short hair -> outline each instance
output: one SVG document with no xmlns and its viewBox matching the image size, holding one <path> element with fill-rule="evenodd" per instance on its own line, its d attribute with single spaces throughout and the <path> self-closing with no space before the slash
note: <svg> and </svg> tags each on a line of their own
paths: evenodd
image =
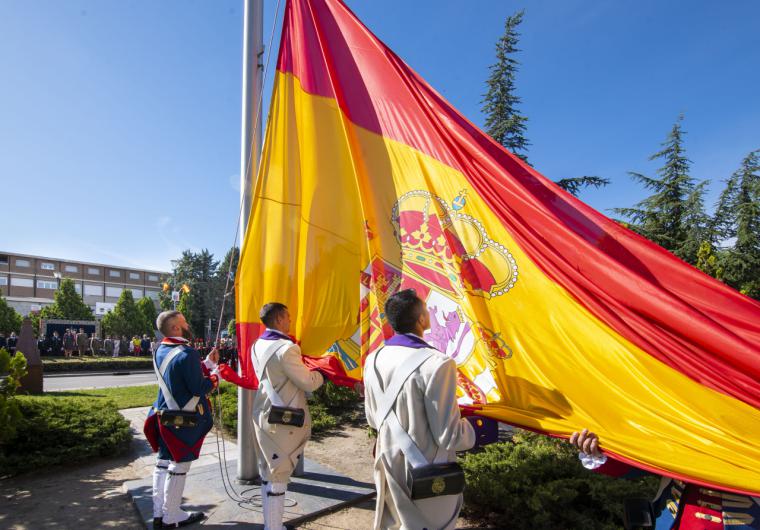
<svg viewBox="0 0 760 530">
<path fill-rule="evenodd" d="M 265 326 L 270 328 L 275 324 L 277 320 L 288 308 L 283 304 L 278 302 L 271 302 L 264 305 L 261 309 L 259 315 L 261 321 Z"/>
<path fill-rule="evenodd" d="M 169 328 L 173 319 L 183 314 L 179 311 L 175 310 L 170 310 L 168 311 L 164 311 L 159 314 L 156 320 L 156 327 L 164 336 L 168 336 L 169 332 Z"/>
<path fill-rule="evenodd" d="M 408 289 L 397 292 L 388 298 L 385 305 L 385 314 L 395 332 L 400 333 L 408 333 L 414 331 L 416 323 L 423 311 L 424 305 L 423 301 L 418 297 L 415 289 Z"/>
</svg>

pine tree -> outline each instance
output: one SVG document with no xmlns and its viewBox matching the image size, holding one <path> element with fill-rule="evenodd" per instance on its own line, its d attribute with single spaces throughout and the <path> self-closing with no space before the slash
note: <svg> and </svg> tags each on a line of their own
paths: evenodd
<svg viewBox="0 0 760 530">
<path fill-rule="evenodd" d="M 520 97 L 516 95 L 516 76 L 519 64 L 515 57 L 516 53 L 520 51 L 517 47 L 520 35 L 517 30 L 523 19 L 524 11 L 519 12 L 506 18 L 504 35 L 498 39 L 496 46 L 496 62 L 490 68 L 491 74 L 487 81 L 488 90 L 482 102 L 482 110 L 486 116 L 485 127 L 486 131 L 494 140 L 502 145 L 511 152 L 527 162 L 527 149 L 530 144 L 525 135 L 527 118 L 519 113 L 518 107 L 521 102 Z"/>
<path fill-rule="evenodd" d="M 522 99 L 516 95 L 516 77 L 520 63 L 515 57 L 520 50 L 518 46 L 520 34 L 517 29 L 523 20 L 524 10 L 506 18 L 504 33 L 496 43 L 496 61 L 490 68 L 490 75 L 487 81 L 488 90 L 482 101 L 482 110 L 486 117 L 485 130 L 493 139 L 528 164 L 527 157 L 529 142 L 526 136 L 528 118 L 520 113 L 518 109 Z M 581 190 L 590 187 L 603 187 L 610 183 L 608 179 L 596 176 L 583 176 L 559 179 L 556 184 L 576 197 Z"/>
<path fill-rule="evenodd" d="M 700 245 L 704 241 L 710 241 L 708 218 L 704 210 L 703 198 L 707 181 L 698 183 L 689 174 L 691 161 L 686 157 L 683 138 L 685 134 L 681 125 L 684 116 L 679 116 L 660 151 L 651 156 L 650 160 L 663 159 L 665 164 L 658 170 L 658 176 L 653 178 L 639 173 L 629 172 L 632 177 L 654 193 L 631 208 L 617 208 L 616 212 L 630 219 L 629 227 L 690 263 L 695 264 Z"/>
<path fill-rule="evenodd" d="M 609 179 L 596 176 L 582 176 L 580 177 L 574 177 L 564 178 L 556 181 L 556 184 L 563 189 L 574 196 L 578 196 L 581 190 L 590 187 L 598 188 L 606 186 L 610 183 Z"/>
<path fill-rule="evenodd" d="M 0 289 L 0 333 L 4 333 L 6 336 L 11 332 L 19 333 L 22 322 L 22 317 L 15 309 L 9 306 Z"/>
<path fill-rule="evenodd" d="M 760 299 L 760 151 L 752 151 L 743 161 L 741 166 L 728 180 L 718 202 L 714 223 L 717 236 L 723 245 L 729 245 L 722 263 L 725 281 L 730 285 L 753 298 Z"/>
</svg>

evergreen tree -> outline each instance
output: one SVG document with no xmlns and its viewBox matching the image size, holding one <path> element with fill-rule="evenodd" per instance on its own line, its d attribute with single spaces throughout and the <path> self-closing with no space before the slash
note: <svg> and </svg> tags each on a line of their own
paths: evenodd
<svg viewBox="0 0 760 530">
<path fill-rule="evenodd" d="M 486 117 L 485 130 L 493 139 L 527 163 L 527 157 L 529 142 L 526 136 L 528 118 L 520 113 L 518 108 L 522 99 L 516 95 L 516 77 L 520 63 L 515 57 L 520 50 L 518 46 L 520 34 L 517 29 L 523 20 L 524 10 L 506 18 L 504 33 L 496 43 L 496 61 L 490 68 L 490 75 L 487 81 L 488 90 L 482 101 L 482 110 Z M 577 196 L 580 190 L 590 187 L 603 187 L 610 183 L 608 179 L 595 176 L 561 178 L 557 183 L 560 187 L 572 194 Z"/>
<path fill-rule="evenodd" d="M 519 41 L 519 34 L 517 30 L 523 19 L 524 10 L 506 18 L 504 33 L 496 43 L 496 62 L 490 68 L 491 73 L 487 81 L 488 90 L 482 102 L 482 110 L 486 116 L 485 130 L 494 140 L 502 145 L 511 152 L 527 162 L 527 149 L 530 144 L 525 136 L 527 118 L 519 113 L 518 107 L 521 102 L 520 97 L 516 95 L 516 79 L 519 63 L 515 57 L 516 53 L 520 51 L 517 46 Z"/>
<path fill-rule="evenodd" d="M 143 314 L 140 311 L 134 301 L 131 289 L 125 289 L 122 292 L 113 310 L 105 315 L 102 320 L 102 326 L 107 333 L 130 338 L 135 335 L 142 335 L 145 323 Z"/>
<path fill-rule="evenodd" d="M 753 151 L 744 159 L 740 168 L 728 180 L 718 202 L 715 218 L 715 231 L 722 244 L 733 244 L 727 249 L 723 260 L 724 278 L 729 285 L 754 298 L 760 300 L 760 151 Z"/>
<path fill-rule="evenodd" d="M 695 264 L 699 247 L 703 241 L 709 241 L 708 218 L 704 211 L 703 196 L 707 182 L 697 183 L 690 175 L 690 162 L 685 153 L 683 138 L 685 134 L 681 125 L 683 116 L 679 116 L 660 151 L 651 156 L 650 160 L 663 159 L 665 164 L 658 170 L 658 177 L 649 177 L 639 173 L 631 172 L 632 177 L 654 193 L 631 208 L 617 208 L 616 212 L 630 219 L 629 227 L 690 263 Z"/>
<path fill-rule="evenodd" d="M 570 177 L 561 179 L 555 182 L 560 187 L 574 196 L 578 196 L 580 191 L 588 187 L 593 187 L 598 188 L 606 186 L 610 183 L 609 179 L 596 176 L 582 176 L 580 177 Z"/>
<path fill-rule="evenodd" d="M 153 300 L 147 297 L 142 297 L 137 303 L 137 308 L 141 315 L 143 320 L 142 333 L 151 336 L 155 336 L 155 324 L 157 316 L 157 312 Z"/>
<path fill-rule="evenodd" d="M 173 261 L 173 271 L 167 282 L 175 290 L 181 290 L 181 285 L 189 285 L 193 295 L 187 298 L 186 305 L 188 312 L 183 312 L 193 331 L 196 336 L 202 336 L 209 318 L 216 320 L 219 315 L 218 269 L 219 263 L 208 250 L 204 249 L 196 253 L 186 249 L 180 258 Z"/>
<path fill-rule="evenodd" d="M 72 320 L 95 320 L 92 311 L 82 298 L 76 291 L 74 283 L 70 278 L 63 278 L 54 294 L 54 303 L 43 308 L 40 313 L 40 318 L 54 318 Z"/>
<path fill-rule="evenodd" d="M 224 313 L 222 316 L 222 322 L 227 322 L 235 317 L 235 295 L 234 291 L 235 279 L 240 253 L 238 247 L 233 247 L 227 252 L 218 269 L 216 275 L 216 289 L 214 301 L 214 312 L 211 316 L 215 320 L 219 318 L 222 303 L 224 303 Z"/>
<path fill-rule="evenodd" d="M 0 290 L 0 332 L 5 334 L 6 336 L 11 332 L 19 333 L 22 321 L 21 315 L 13 308 L 9 306 L 2 294 L 2 290 Z"/>
</svg>

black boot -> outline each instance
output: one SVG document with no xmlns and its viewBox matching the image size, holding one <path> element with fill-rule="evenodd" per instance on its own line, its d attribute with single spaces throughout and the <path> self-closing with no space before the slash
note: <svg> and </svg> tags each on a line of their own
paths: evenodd
<svg viewBox="0 0 760 530">
<path fill-rule="evenodd" d="M 163 527 L 163 522 L 162 517 L 154 517 L 153 522 L 153 527 L 152 525 L 153 530 L 161 529 L 165 527 Z"/>
<path fill-rule="evenodd" d="M 202 512 L 191 512 L 188 518 L 180 522 L 171 524 L 162 523 L 162 528 L 178 528 L 190 525 L 200 521 L 205 518 L 205 514 Z"/>
</svg>

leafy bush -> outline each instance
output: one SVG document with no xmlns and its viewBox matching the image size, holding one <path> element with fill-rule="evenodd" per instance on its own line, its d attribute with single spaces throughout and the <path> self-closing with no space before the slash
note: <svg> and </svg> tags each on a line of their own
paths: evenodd
<svg viewBox="0 0 760 530">
<path fill-rule="evenodd" d="M 21 411 L 18 401 L 15 397 L 21 379 L 26 373 L 26 360 L 22 353 L 17 351 L 12 358 L 6 348 L 0 348 L 0 376 L 5 376 L 0 382 L 0 448 L 15 436 L 17 425 L 21 418 Z"/>
<path fill-rule="evenodd" d="M 345 387 L 336 385 L 328 381 L 314 392 L 310 399 L 310 403 L 323 405 L 327 409 L 335 410 L 353 408 L 359 403 L 363 402 L 359 394 L 352 389 Z"/>
<path fill-rule="evenodd" d="M 237 387 L 230 383 L 222 382 L 219 387 L 221 404 L 222 424 L 225 431 L 229 434 L 236 434 L 237 430 Z M 312 419 L 312 433 L 319 434 L 334 428 L 340 423 L 338 417 L 322 403 L 314 400 L 309 400 L 309 408 Z M 214 392 L 211 397 L 212 406 L 217 407 L 218 402 Z"/>
<path fill-rule="evenodd" d="M 556 530 L 609 530 L 622 528 L 623 499 L 630 497 L 652 498 L 655 494 L 658 478 L 652 477 L 631 481 L 607 477 L 584 469 L 577 458 L 577 452 L 567 443 L 544 436 L 526 432 L 518 432 L 511 441 L 489 445 L 482 452 L 465 455 L 460 461 L 465 471 L 467 483 L 463 515 L 499 527 L 508 527 L 515 530 L 545 528 Z"/>
<path fill-rule="evenodd" d="M 146 370 L 154 368 L 150 357 L 101 357 L 73 358 L 67 359 L 60 357 L 42 357 L 43 365 L 43 369 L 45 373 L 54 373 L 84 371 L 107 371 L 130 370 Z"/>
<path fill-rule="evenodd" d="M 14 436 L 0 450 L 0 475 L 20 473 L 53 465 L 77 463 L 90 460 L 95 457 L 115 456 L 127 451 L 131 437 L 130 424 L 118 411 L 114 402 L 109 400 L 96 400 L 78 397 L 18 396 L 22 416 Z"/>
</svg>

